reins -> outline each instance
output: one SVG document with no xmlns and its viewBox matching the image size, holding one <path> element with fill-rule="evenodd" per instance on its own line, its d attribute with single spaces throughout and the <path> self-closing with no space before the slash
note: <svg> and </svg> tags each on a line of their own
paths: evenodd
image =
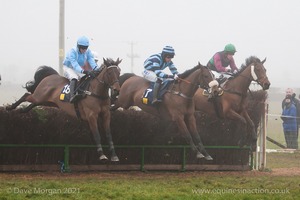
<svg viewBox="0 0 300 200">
<path fill-rule="evenodd" d="M 193 96 L 190 96 L 186 95 L 180 91 L 177 91 L 173 90 L 176 81 L 174 81 L 172 87 L 172 88 L 173 89 L 169 90 L 166 91 L 172 94 L 177 95 L 184 98 L 189 100 L 193 99 Z M 184 82 L 188 84 L 192 84 L 193 86 L 193 90 L 195 87 L 199 87 L 199 84 L 195 84 L 190 81 L 186 80 L 182 78 L 178 77 L 178 85 L 180 89 L 180 81 Z"/>
<path fill-rule="evenodd" d="M 98 73 L 100 74 L 96 77 L 94 79 L 99 83 L 104 85 L 104 87 L 112 88 L 112 85 L 119 81 L 118 79 L 114 81 L 110 84 L 109 84 L 102 80 L 99 80 L 98 76 L 102 73 L 102 72 L 105 73 L 107 72 L 104 72 L 104 68 Z M 87 95 L 97 98 L 101 100 L 105 100 L 109 98 L 109 95 L 105 96 L 103 96 L 99 95 L 87 90 L 86 90 L 83 92 Z M 110 69 L 111 68 L 117 68 L 119 67 L 114 65 L 112 66 L 108 66 L 106 70 Z"/>
</svg>

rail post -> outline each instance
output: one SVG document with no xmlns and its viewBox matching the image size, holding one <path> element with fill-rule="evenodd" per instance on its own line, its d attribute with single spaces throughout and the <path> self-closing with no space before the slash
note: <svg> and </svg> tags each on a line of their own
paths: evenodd
<svg viewBox="0 0 300 200">
<path fill-rule="evenodd" d="M 144 166 L 145 162 L 144 164 L 145 160 L 145 154 L 144 156 L 145 152 L 145 148 L 146 147 L 142 146 L 141 157 L 141 165 L 140 169 L 143 173 L 145 171 Z"/>
<path fill-rule="evenodd" d="M 184 172 L 185 172 L 186 168 L 185 170 L 186 162 L 186 148 L 187 147 L 183 146 L 183 150 L 182 154 L 183 152 L 182 160 L 183 158 L 182 162 L 182 166 L 181 171 Z"/>
<path fill-rule="evenodd" d="M 66 172 L 70 172 L 69 160 L 69 156 L 70 150 L 68 145 L 65 145 L 64 148 L 64 167 L 65 167 L 64 171 Z"/>
</svg>

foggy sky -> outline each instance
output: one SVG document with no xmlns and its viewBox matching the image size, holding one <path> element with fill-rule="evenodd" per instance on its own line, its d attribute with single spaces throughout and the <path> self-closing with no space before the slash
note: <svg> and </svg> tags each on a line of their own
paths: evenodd
<svg viewBox="0 0 300 200">
<path fill-rule="evenodd" d="M 165 45 L 172 45 L 175 49 L 176 55 L 173 61 L 180 72 L 193 67 L 199 62 L 205 65 L 215 52 L 222 50 L 227 43 L 232 43 L 237 47 L 237 52 L 234 57 L 238 67 L 245 62 L 246 58 L 254 55 L 261 59 L 267 58 L 265 65 L 267 73 L 273 87 L 299 87 L 300 66 L 300 0 L 228 0 L 224 1 L 218 0 L 113 0 L 65 0 L 65 50 L 67 51 L 74 46 L 78 37 L 84 35 L 91 39 L 90 49 L 97 51 L 100 57 L 120 58 L 124 60 L 120 65 L 122 73 L 131 72 L 131 64 L 129 56 L 131 48 L 130 42 L 133 42 L 134 53 L 139 57 L 134 59 L 133 73 L 140 74 L 143 69 L 143 61 L 152 54 L 160 52 Z M 1 49 L 0 72 L 3 82 L 13 82 L 23 84 L 27 81 L 32 79 L 36 68 L 41 65 L 48 65 L 58 70 L 59 65 L 58 56 L 59 0 L 1 0 L 0 24 L 1 24 L 0 38 Z"/>
</svg>

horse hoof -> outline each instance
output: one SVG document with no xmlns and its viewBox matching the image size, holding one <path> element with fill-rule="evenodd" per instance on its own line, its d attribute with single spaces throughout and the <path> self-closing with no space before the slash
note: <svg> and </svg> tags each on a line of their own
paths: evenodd
<svg viewBox="0 0 300 200">
<path fill-rule="evenodd" d="M 13 110 L 12 106 L 8 106 L 5 108 L 8 112 L 9 111 Z"/>
<path fill-rule="evenodd" d="M 204 158 L 207 160 L 213 160 L 213 158 L 209 155 Z"/>
<path fill-rule="evenodd" d="M 98 158 L 101 160 L 108 160 L 108 158 L 104 155 L 102 155 Z"/>
<path fill-rule="evenodd" d="M 111 157 L 111 161 L 114 162 L 118 162 L 119 160 L 120 159 L 116 156 L 112 156 L 114 157 Z"/>
<path fill-rule="evenodd" d="M 204 157 L 204 155 L 199 152 L 197 154 L 197 159 L 205 158 Z"/>
</svg>

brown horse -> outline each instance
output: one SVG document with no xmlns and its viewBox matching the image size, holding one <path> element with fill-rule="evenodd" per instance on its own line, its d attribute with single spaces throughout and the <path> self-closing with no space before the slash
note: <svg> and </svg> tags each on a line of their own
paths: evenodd
<svg viewBox="0 0 300 200">
<path fill-rule="evenodd" d="M 247 125 L 250 130 L 253 142 L 256 142 L 257 138 L 255 127 L 253 122 L 249 116 L 247 110 L 246 111 L 247 101 L 246 103 L 247 92 L 252 81 L 255 81 L 265 90 L 269 89 L 270 83 L 266 74 L 266 70 L 263 64 L 266 60 L 261 61 L 256 57 L 252 56 L 247 59 L 245 63 L 237 74 L 235 74 L 225 82 L 224 86 L 222 86 L 223 92 L 222 96 L 215 96 L 214 101 L 219 105 L 217 106 L 212 102 L 208 101 L 207 97 L 203 96 L 203 89 L 199 88 L 196 93 L 194 97 L 196 111 L 202 111 L 207 114 L 211 116 L 217 116 L 220 118 L 224 118 L 238 121 L 237 131 L 239 131 L 242 135 L 239 145 L 242 146 L 245 144 L 247 133 Z M 215 109 L 215 106 L 218 108 L 220 109 Z"/>
<path fill-rule="evenodd" d="M 110 123 L 111 118 L 110 107 L 109 88 L 115 91 L 119 91 L 120 89 L 119 81 L 120 69 L 118 65 L 122 60 L 113 61 L 112 59 L 103 59 L 104 63 L 101 67 L 99 71 L 94 71 L 97 76 L 90 81 L 88 88 L 84 91 L 85 97 L 77 103 L 73 104 L 61 101 L 60 98 L 62 89 L 69 83 L 69 80 L 59 75 L 53 68 L 45 66 L 39 67 L 34 76 L 35 81 L 26 83 L 26 88 L 30 93 L 25 93 L 20 99 L 10 106 L 7 107 L 8 111 L 14 109 L 23 102 L 31 102 L 31 104 L 24 109 L 21 109 L 21 112 L 27 112 L 37 105 L 49 106 L 54 106 L 61 109 L 70 115 L 76 117 L 80 116 L 81 119 L 87 121 L 95 141 L 100 160 L 107 160 L 107 158 L 104 154 L 101 144 L 101 139 L 97 124 L 99 115 L 102 120 L 102 125 L 105 131 L 111 153 L 111 161 L 119 161 L 119 159 L 115 152 L 111 134 Z M 84 77 L 80 80 L 88 79 L 92 79 L 89 77 Z M 76 106 L 79 109 L 75 109 Z"/>
<path fill-rule="evenodd" d="M 131 106 L 137 106 L 146 112 L 171 121 L 176 122 L 180 132 L 184 136 L 195 152 L 197 152 L 197 158 L 201 158 L 205 157 L 208 161 L 213 159 L 206 151 L 196 128 L 196 121 L 194 116 L 195 108 L 193 97 L 199 86 L 203 87 L 207 87 L 210 82 L 214 80 L 213 75 L 208 68 L 198 63 L 197 66 L 179 75 L 179 80 L 171 83 L 163 97 L 164 101 L 156 106 L 148 105 L 143 104 L 141 99 L 145 90 L 149 88 L 150 82 L 142 77 L 134 75 L 130 77 L 126 74 L 120 76 L 120 80 L 126 77 L 123 84 L 120 81 L 121 87 L 118 99 L 115 103 L 113 110 L 120 107 L 127 109 Z"/>
</svg>

